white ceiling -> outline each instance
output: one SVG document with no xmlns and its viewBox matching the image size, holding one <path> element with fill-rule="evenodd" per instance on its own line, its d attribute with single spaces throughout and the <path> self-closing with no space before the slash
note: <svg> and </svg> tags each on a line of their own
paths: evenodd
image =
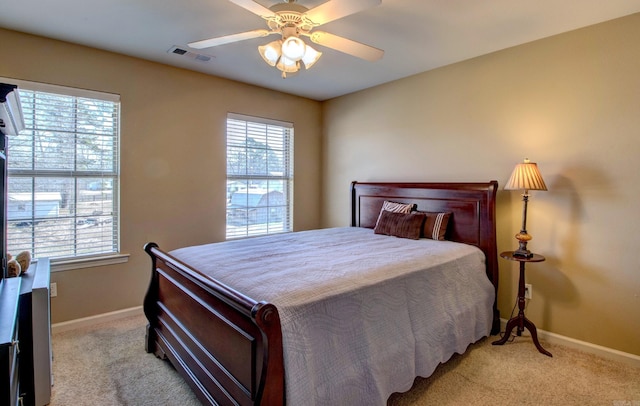
<svg viewBox="0 0 640 406">
<path fill-rule="evenodd" d="M 273 37 L 248 40 L 193 52 L 212 56 L 211 62 L 203 62 L 166 52 L 174 46 L 190 50 L 185 44 L 198 40 L 257 29 L 266 28 L 265 20 L 226 0 L 15 0 L 3 2 L 0 18 L 0 27 L 31 33 L 198 71 L 318 100 L 324 100 L 509 47 L 634 13 L 640 12 L 640 0 L 385 0 L 380 5 L 321 26 L 322 30 L 385 50 L 384 58 L 376 62 L 369 62 L 320 46 L 314 46 L 324 55 L 309 71 L 302 69 L 298 75 L 282 79 L 278 70 L 267 65 L 258 54 L 257 46 L 273 41 Z M 326 0 L 298 0 L 299 4 L 311 8 L 321 4 Z M 262 5 L 268 7 L 280 1 L 256 0 Z"/>
</svg>

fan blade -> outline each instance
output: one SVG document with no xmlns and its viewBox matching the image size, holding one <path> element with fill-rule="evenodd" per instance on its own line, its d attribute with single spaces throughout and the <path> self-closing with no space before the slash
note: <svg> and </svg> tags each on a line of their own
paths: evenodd
<svg viewBox="0 0 640 406">
<path fill-rule="evenodd" d="M 310 36 L 310 40 L 314 43 L 346 53 L 371 62 L 381 59 L 384 54 L 384 51 L 364 44 L 322 31 L 315 31 Z"/>
<path fill-rule="evenodd" d="M 240 33 L 223 36 L 189 43 L 188 46 L 195 49 L 200 49 L 217 46 L 229 43 L 250 39 L 267 36 L 272 33 L 268 30 L 260 29 L 261 30 L 256 30 Z"/>
<path fill-rule="evenodd" d="M 371 7 L 381 4 L 381 0 L 330 0 L 306 12 L 304 15 L 316 25 L 321 25 L 364 10 Z"/>
<path fill-rule="evenodd" d="M 259 4 L 252 0 L 228 0 L 233 3 L 253 13 L 266 19 L 270 17 L 274 17 L 277 15 L 273 11 Z"/>
</svg>

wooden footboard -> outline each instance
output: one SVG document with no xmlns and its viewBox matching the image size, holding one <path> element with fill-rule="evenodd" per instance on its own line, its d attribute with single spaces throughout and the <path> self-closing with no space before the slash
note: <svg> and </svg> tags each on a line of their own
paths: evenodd
<svg viewBox="0 0 640 406">
<path fill-rule="evenodd" d="M 281 326 L 278 311 L 274 305 L 256 301 L 224 285 L 203 276 L 195 270 L 159 249 L 156 243 L 147 243 L 144 250 L 152 257 L 152 276 L 149 289 L 144 300 L 144 311 L 149 323 L 147 327 L 146 350 L 162 358 L 168 358 L 185 379 L 204 404 L 237 405 L 284 405 L 284 375 Z"/>
</svg>

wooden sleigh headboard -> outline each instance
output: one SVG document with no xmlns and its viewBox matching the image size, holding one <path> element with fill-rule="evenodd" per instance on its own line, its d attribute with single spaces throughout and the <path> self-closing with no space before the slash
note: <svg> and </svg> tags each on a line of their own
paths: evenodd
<svg viewBox="0 0 640 406">
<path fill-rule="evenodd" d="M 494 286 L 496 297 L 494 304 L 494 320 L 491 334 L 499 333 L 499 313 L 497 309 L 497 293 L 499 276 L 497 250 L 495 205 L 498 185 L 497 181 L 477 183 L 437 183 L 351 182 L 351 226 L 374 228 L 382 205 L 385 200 L 403 203 L 412 203 L 417 205 L 417 210 L 431 212 L 452 212 L 445 239 L 476 246 L 484 252 L 486 259 L 486 270 L 487 276 Z"/>
</svg>

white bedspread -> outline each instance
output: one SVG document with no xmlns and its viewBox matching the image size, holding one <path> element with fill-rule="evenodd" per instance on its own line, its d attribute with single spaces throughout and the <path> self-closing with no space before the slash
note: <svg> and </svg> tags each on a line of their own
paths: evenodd
<svg viewBox="0 0 640 406">
<path fill-rule="evenodd" d="M 346 227 L 290 233 L 179 249 L 170 253 L 184 262 L 258 301 L 263 300 L 276 304 L 281 318 L 283 338 L 287 404 L 292 406 L 321 405 L 385 405 L 390 394 L 410 390 L 415 376 L 430 376 L 439 363 L 446 361 L 455 353 L 463 353 L 468 345 L 489 334 L 491 327 L 494 290 L 485 273 L 484 254 L 476 247 L 447 241 L 411 240 L 374 234 L 372 229 Z"/>
</svg>

